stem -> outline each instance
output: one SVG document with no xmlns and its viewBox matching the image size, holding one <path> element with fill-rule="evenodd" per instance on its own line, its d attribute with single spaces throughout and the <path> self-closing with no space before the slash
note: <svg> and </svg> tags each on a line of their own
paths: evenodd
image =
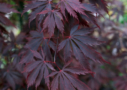
<svg viewBox="0 0 127 90">
<path fill-rule="evenodd" d="M 46 62 L 55 64 L 59 70 L 60 72 L 61 70 L 56 63 L 57 62 L 45 61 Z"/>
<path fill-rule="evenodd" d="M 54 63 L 56 60 L 56 56 L 58 43 L 59 32 L 58 30 L 57 37 L 57 41 L 56 48 L 54 56 Z"/>
<path fill-rule="evenodd" d="M 54 63 L 57 67 L 59 70 L 60 72 L 61 70 L 56 63 Z"/>
</svg>

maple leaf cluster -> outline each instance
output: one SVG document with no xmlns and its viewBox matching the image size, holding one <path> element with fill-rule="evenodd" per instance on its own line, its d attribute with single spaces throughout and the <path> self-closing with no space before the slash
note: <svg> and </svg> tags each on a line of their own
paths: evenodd
<svg viewBox="0 0 127 90">
<path fill-rule="evenodd" d="M 94 81 L 90 80 L 88 86 L 78 78 L 78 75 L 84 75 L 88 74 L 95 75 L 92 71 L 99 72 L 104 70 L 99 70 L 99 71 L 91 69 L 91 60 L 98 63 L 110 63 L 103 59 L 100 53 L 93 48 L 105 42 L 91 36 L 91 34 L 95 28 L 100 28 L 97 22 L 95 14 L 96 12 L 102 16 L 99 10 L 101 7 L 108 14 L 107 4 L 105 0 L 88 0 L 88 2 L 81 0 L 61 0 L 57 1 L 51 0 L 34 0 L 30 1 L 25 3 L 27 3 L 24 8 L 22 15 L 29 10 L 31 10 L 29 17 L 29 27 L 31 27 L 32 20 L 36 22 L 36 30 L 32 30 L 28 33 L 22 33 L 17 36 L 14 36 L 13 32 L 9 33 L 9 38 L 10 40 L 5 43 L 3 34 L 8 34 L 2 25 L 15 27 L 10 21 L 10 20 L 5 17 L 5 14 L 11 12 L 18 13 L 17 11 L 11 8 L 12 6 L 7 4 L 1 3 L 0 4 L 0 37 L 1 45 L 0 51 L 5 57 L 10 51 L 12 57 L 7 58 L 9 59 L 12 58 L 13 62 L 6 68 L 2 75 L 4 79 L 8 84 L 8 86 L 11 86 L 13 90 L 15 90 L 15 84 L 19 84 L 23 86 L 23 79 L 25 79 L 27 84 L 27 88 L 32 87 L 34 84 L 37 90 L 38 87 L 44 78 L 44 80 L 48 90 L 92 90 L 87 86 L 91 87 L 93 83 L 97 83 L 99 88 L 100 83 L 103 82 L 100 78 L 107 79 L 104 73 L 99 75 L 101 77 L 95 76 L 95 78 L 99 79 L 99 85 L 96 79 Z M 13 48 L 17 48 L 14 50 L 13 52 Z M 13 68 L 10 68 L 12 64 Z M 78 64 L 73 63 L 77 62 Z"/>
<path fill-rule="evenodd" d="M 48 88 L 51 88 L 51 90 L 57 90 L 58 88 L 61 90 L 69 89 L 74 90 L 77 88 L 79 90 L 88 90 L 88 88 L 76 79 L 69 75 L 68 72 L 70 72 L 74 74 L 82 74 L 84 75 L 87 70 L 90 70 L 89 63 L 89 59 L 93 60 L 93 61 L 101 63 L 106 62 L 101 56 L 98 52 L 93 49 L 92 46 L 98 45 L 102 43 L 102 41 L 100 41 L 95 38 L 88 36 L 93 30 L 89 25 L 90 22 L 96 23 L 94 24 L 99 27 L 93 15 L 94 12 L 98 12 L 95 8 L 98 8 L 94 5 L 97 4 L 104 9 L 107 12 L 106 2 L 89 0 L 94 4 L 84 4 L 80 2 L 77 0 L 62 0 L 57 3 L 55 3 L 51 0 L 42 0 L 40 1 L 34 1 L 26 5 L 23 12 L 24 13 L 29 10 L 33 10 L 29 17 L 29 23 L 34 19 L 36 19 L 37 27 L 37 31 L 31 31 L 30 33 L 32 37 L 28 40 L 28 42 L 25 46 L 28 50 L 24 54 L 22 58 L 20 63 L 25 64 L 26 64 L 25 67 L 24 72 L 28 72 L 27 79 L 28 87 L 34 84 L 35 82 L 36 87 L 36 89 L 40 82 L 40 79 L 45 78 L 45 83 L 47 84 Z M 65 69 L 66 65 L 66 64 L 64 66 L 62 70 L 57 66 L 56 62 L 58 58 L 58 60 L 62 60 L 66 63 L 72 61 L 72 56 L 74 56 L 78 61 L 83 69 L 68 69 L 70 68 Z M 69 23 L 68 18 L 73 18 L 74 21 L 78 21 L 75 23 L 71 23 L 71 26 L 67 25 L 68 26 L 64 26 L 68 23 Z M 51 76 L 55 76 L 50 87 L 49 83 L 49 77 Z M 57 71 L 53 68 L 52 63 L 55 63 L 59 70 L 60 71 Z M 39 51 L 39 53 L 41 48 L 43 52 L 43 57 L 42 59 L 40 54 L 36 51 Z M 49 75 L 48 68 L 55 71 L 53 73 Z M 50 49 L 52 49 L 53 54 L 52 55 Z M 67 35 L 66 31 L 67 32 L 71 33 Z M 63 37 L 63 40 L 58 38 Z M 103 7 L 101 3 L 105 4 Z M 44 73 L 44 76 L 40 76 Z M 94 8 L 88 8 L 90 7 L 94 7 Z M 64 58 L 59 58 L 62 57 Z M 60 82 L 61 84 L 58 83 Z M 64 87 L 65 89 L 62 88 Z"/>
</svg>

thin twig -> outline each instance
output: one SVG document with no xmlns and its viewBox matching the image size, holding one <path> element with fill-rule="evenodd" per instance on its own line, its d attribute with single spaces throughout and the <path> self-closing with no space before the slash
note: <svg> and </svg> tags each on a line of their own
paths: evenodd
<svg viewBox="0 0 127 90">
<path fill-rule="evenodd" d="M 59 70 L 60 72 L 61 70 L 57 64 L 55 63 L 57 62 L 46 61 L 44 62 L 55 64 L 56 66 Z"/>
</svg>

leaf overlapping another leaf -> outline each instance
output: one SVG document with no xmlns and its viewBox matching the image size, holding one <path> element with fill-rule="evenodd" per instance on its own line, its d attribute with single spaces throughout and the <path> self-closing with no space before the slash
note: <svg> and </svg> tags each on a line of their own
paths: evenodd
<svg viewBox="0 0 127 90">
<path fill-rule="evenodd" d="M 46 30 L 44 29 L 48 28 L 48 32 L 51 37 L 54 33 L 55 25 L 58 29 L 58 31 L 59 29 L 62 34 L 64 30 L 64 26 L 62 21 L 63 19 L 63 18 L 62 14 L 57 10 L 45 10 L 41 12 L 38 14 L 45 15 L 47 14 L 47 17 L 46 17 L 42 26 L 43 26 L 43 30 Z"/>
<path fill-rule="evenodd" d="M 65 18 L 66 18 L 65 11 L 66 9 L 68 13 L 75 18 L 78 19 L 77 14 L 76 16 L 76 12 L 81 14 L 85 15 L 84 10 L 82 9 L 86 8 L 77 0 L 62 0 L 58 3 L 58 7 L 59 6 L 61 11 Z"/>
<path fill-rule="evenodd" d="M 84 61 L 85 60 L 89 60 L 84 57 L 86 57 L 93 60 L 93 61 L 101 63 L 102 62 L 106 62 L 97 51 L 96 51 L 90 46 L 98 45 L 102 43 L 102 41 L 100 41 L 95 38 L 88 36 L 89 32 L 90 34 L 91 28 L 82 28 L 78 30 L 78 25 L 77 25 L 73 27 L 70 32 L 70 36 L 66 39 L 62 41 L 59 45 L 58 50 L 59 51 L 63 49 L 64 49 L 64 55 L 65 59 L 63 60 L 67 61 L 70 57 L 71 59 L 72 54 L 71 53 L 72 51 L 76 59 L 80 61 L 80 63 Z"/>
<path fill-rule="evenodd" d="M 54 71 L 55 70 L 53 66 L 45 61 L 45 56 L 43 52 L 44 51 L 41 51 L 42 55 L 36 51 L 32 51 L 33 55 L 37 58 L 39 59 L 32 61 L 25 66 L 24 71 L 25 72 L 29 73 L 28 74 L 27 79 L 28 88 L 29 87 L 34 84 L 35 84 L 36 88 L 38 87 L 43 77 L 45 80 L 46 85 L 47 83 L 48 88 L 50 88 L 49 81 L 50 83 L 49 78 L 49 77 L 47 79 L 48 74 L 49 75 L 49 71 L 48 70 L 50 69 Z"/>
<path fill-rule="evenodd" d="M 72 68 L 70 67 L 69 69 L 68 65 L 70 64 L 66 64 L 62 69 L 63 70 L 53 72 L 48 76 L 50 77 L 54 76 L 54 78 L 51 84 L 51 90 L 59 90 L 57 89 L 62 90 L 77 90 L 75 89 L 82 90 L 91 90 L 86 84 L 80 81 L 69 73 L 73 73 L 72 74 L 84 75 L 88 73 L 92 73 L 88 71 L 83 70 L 85 69 L 79 68 Z"/>
<path fill-rule="evenodd" d="M 22 75 L 18 72 L 13 70 L 8 70 L 3 74 L 3 78 L 5 78 L 5 79 L 9 85 L 14 89 L 12 90 L 15 90 L 16 84 L 18 84 L 22 85 L 23 81 L 22 79 Z"/>
<path fill-rule="evenodd" d="M 33 50 L 37 50 L 40 45 L 44 39 L 43 32 L 35 31 L 31 31 L 30 33 L 32 37 L 28 42 L 25 47 L 28 48 L 32 49 Z"/>
<path fill-rule="evenodd" d="M 28 11 L 29 10 L 33 10 L 34 8 L 34 10 L 30 15 L 29 20 L 30 18 L 29 23 L 34 19 L 36 18 L 38 13 L 46 9 L 51 9 L 51 4 L 48 2 L 50 1 L 44 0 L 40 1 L 34 1 L 26 5 L 22 14 Z"/>
</svg>

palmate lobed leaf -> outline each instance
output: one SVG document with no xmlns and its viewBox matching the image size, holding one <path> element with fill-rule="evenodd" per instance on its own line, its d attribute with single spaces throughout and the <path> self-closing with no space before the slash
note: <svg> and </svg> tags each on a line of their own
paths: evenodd
<svg viewBox="0 0 127 90">
<path fill-rule="evenodd" d="M 57 5 L 58 5 L 58 8 L 57 9 L 55 8 L 52 9 L 52 6 L 50 6 L 55 4 L 51 4 L 50 1 L 43 0 L 39 0 L 39 1 L 34 2 L 30 4 L 26 5 L 26 7 L 23 12 L 23 13 L 29 10 L 30 9 L 34 10 L 31 14 L 29 18 L 30 18 L 30 23 L 33 19 L 37 18 L 37 20 L 39 23 L 39 24 L 43 23 L 42 24 L 41 26 L 43 31 L 45 31 L 45 29 L 48 33 L 50 37 L 54 34 L 54 30 L 56 26 L 60 32 L 63 33 L 64 29 L 64 25 L 62 21 L 63 21 L 63 15 L 66 19 L 65 12 L 66 9 L 68 13 L 72 16 L 78 20 L 79 16 L 78 18 L 77 13 L 81 14 L 82 15 L 87 17 L 87 16 L 84 11 L 87 10 L 93 11 L 97 12 L 96 9 L 89 9 L 88 10 L 88 5 L 85 7 L 87 7 L 86 9 L 84 6 L 86 5 L 81 4 L 78 0 L 63 0 L 59 1 Z M 86 24 L 88 20 L 86 20 L 85 22 Z M 96 24 L 95 20 L 94 23 Z M 60 11 L 59 9 L 60 7 Z M 37 17 L 38 15 L 38 19 Z"/>
<path fill-rule="evenodd" d="M 30 33 L 31 37 L 28 42 L 28 43 L 23 47 L 28 48 L 32 50 L 37 50 L 40 45 L 42 44 L 42 47 L 46 47 L 46 45 L 48 49 L 48 44 L 50 48 L 51 46 L 52 50 L 55 50 L 55 43 L 50 40 L 46 39 L 43 34 L 43 32 L 37 31 L 31 31 Z"/>
<path fill-rule="evenodd" d="M 77 0 L 62 0 L 58 3 L 58 7 L 59 6 L 61 11 L 65 18 L 66 18 L 65 11 L 66 9 L 68 13 L 75 18 L 78 19 L 76 12 L 81 14 L 85 15 L 84 10 L 82 9 L 86 8 Z"/>
<path fill-rule="evenodd" d="M 60 12 L 57 11 L 59 10 L 54 10 L 50 9 L 52 8 L 50 3 L 49 3 L 50 1 L 43 0 L 41 1 L 37 1 L 27 5 L 23 12 L 23 13 L 30 9 L 36 9 L 31 13 L 30 17 L 30 21 L 31 21 L 37 17 L 38 14 L 39 18 L 37 20 L 39 23 L 40 25 L 43 20 L 45 21 L 42 23 L 42 29 L 45 33 L 45 30 L 48 31 L 49 36 L 51 37 L 54 33 L 55 25 L 61 32 L 62 34 L 64 29 L 64 27 L 62 22 L 63 18 Z M 32 41 L 29 42 L 31 43 L 35 41 L 38 41 L 36 40 Z M 33 47 L 32 45 L 31 47 Z"/>
<path fill-rule="evenodd" d="M 95 24 L 99 27 L 97 23 L 95 18 L 94 17 L 91 13 L 99 13 L 96 7 L 90 4 L 83 4 L 78 1 L 80 0 L 62 0 L 58 2 L 57 7 L 58 8 L 54 8 L 53 5 L 55 6 L 54 3 L 50 3 L 53 1 L 51 0 L 33 0 L 35 1 L 31 3 L 26 5 L 26 6 L 23 12 L 24 13 L 29 10 L 33 10 L 33 11 L 30 16 L 29 18 L 29 22 L 30 22 L 34 19 L 36 18 L 36 19 L 39 23 L 37 24 L 42 24 L 41 26 L 43 31 L 47 31 L 47 32 L 49 35 L 50 38 L 54 33 L 54 30 L 56 26 L 59 31 L 63 34 L 64 30 L 64 25 L 62 21 L 63 21 L 63 16 L 67 19 L 65 13 L 66 10 L 68 13 L 79 21 L 79 20 L 82 22 L 78 22 L 83 25 L 84 25 L 84 24 L 89 27 L 88 22 L 91 22 Z M 82 16 L 80 17 L 79 15 L 78 17 L 78 13 Z M 87 12 L 85 11 L 89 11 L 89 13 Z"/>
<path fill-rule="evenodd" d="M 54 30 L 56 26 L 60 32 L 63 33 L 64 29 L 63 21 L 62 23 L 63 18 L 62 14 L 57 10 L 45 10 L 41 12 L 38 14 L 43 15 L 47 15 L 47 16 L 44 21 L 43 25 L 42 26 L 44 31 L 47 27 L 48 28 L 48 32 L 51 37 L 54 33 Z"/>
<path fill-rule="evenodd" d="M 24 52 L 22 57 L 20 61 L 20 64 L 28 63 L 34 60 L 34 57 L 32 52 L 28 49 L 29 50 L 27 50 Z"/>
<path fill-rule="evenodd" d="M 51 90 L 57 90 L 58 88 L 61 90 L 77 90 L 75 89 L 82 90 L 89 90 L 89 88 L 83 83 L 76 78 L 71 75 L 70 73 L 80 75 L 80 74 L 84 75 L 87 73 L 92 73 L 81 68 L 67 68 L 68 64 L 65 65 L 62 70 L 58 71 L 55 71 L 55 70 L 52 65 L 46 62 L 47 59 L 48 61 L 52 60 L 52 57 L 50 49 L 51 47 L 55 52 L 56 48 L 56 47 L 54 43 L 43 36 L 43 32 L 37 31 L 32 31 L 30 33 L 32 37 L 29 41 L 25 47 L 30 49 L 24 54 L 24 55 L 21 61 L 21 63 L 25 63 L 26 65 L 23 71 L 28 73 L 27 80 L 28 87 L 29 87 L 34 84 L 35 84 L 36 88 L 38 87 L 43 77 L 44 79 L 45 77 L 45 81 L 48 87 L 50 88 L 49 81 L 49 77 L 46 76 L 54 76 L 51 86 Z M 52 0 L 34 0 L 35 2 L 28 4 L 26 8 L 24 9 L 23 13 L 29 10 L 29 9 L 33 10 L 29 18 L 30 18 L 30 23 L 33 19 L 37 18 L 37 22 L 42 25 L 41 27 L 43 31 L 47 30 L 50 35 L 51 38 L 54 33 L 55 26 L 63 35 L 64 25 L 62 21 L 63 21 L 63 15 L 66 19 L 65 10 L 72 16 L 77 19 L 79 19 L 78 18 L 77 14 L 81 15 L 82 18 L 86 20 L 85 23 L 87 24 L 87 21 L 96 24 L 95 18 L 91 18 L 93 17 L 92 12 L 98 12 L 90 5 L 84 5 L 84 6 L 77 0 L 62 0 L 57 4 L 59 9 L 52 10 L 51 2 L 50 1 Z M 78 30 L 79 25 L 75 26 L 71 29 L 70 35 L 67 40 L 62 41 L 59 45 L 58 51 L 59 51 L 64 48 L 64 60 L 66 61 L 70 59 L 72 55 L 72 51 L 75 57 L 80 63 L 85 68 L 89 69 L 89 64 L 88 59 L 91 59 L 97 62 L 105 62 L 102 58 L 100 54 L 94 50 L 91 46 L 98 45 L 102 43 L 102 42 L 92 37 L 88 37 L 89 32 L 90 34 L 91 28 L 80 29 Z M 41 54 L 36 51 L 40 49 L 40 45 L 44 52 L 45 53 L 42 52 Z M 54 72 L 53 73 L 49 75 L 49 69 L 50 69 L 56 72 Z M 90 12 L 86 12 L 88 11 L 92 11 Z M 88 26 L 90 26 L 89 25 L 85 25 Z M 84 7 L 86 6 L 87 8 Z M 86 11 L 83 10 L 88 10 Z"/>
<path fill-rule="evenodd" d="M 62 50 L 63 48 L 64 52 L 64 58 L 65 56 L 64 60 L 66 61 L 70 59 L 72 55 L 73 52 L 73 54 L 78 61 L 84 66 L 83 63 L 83 61 L 85 65 L 85 61 L 87 66 L 84 67 L 88 67 L 88 63 L 87 59 L 88 60 L 87 58 L 91 59 L 96 62 L 103 63 L 101 62 L 106 62 L 101 56 L 99 53 L 94 50 L 91 46 L 98 45 L 104 42 L 98 40 L 95 38 L 89 36 L 87 35 L 91 32 L 91 28 L 82 28 L 78 30 L 78 25 L 75 26 L 71 29 L 69 38 L 68 38 L 64 40 L 59 44 L 58 51 Z"/>
<path fill-rule="evenodd" d="M 89 23 L 87 22 L 95 24 L 96 26 L 100 28 L 96 20 L 96 17 L 92 14 L 96 13 L 100 14 L 102 16 L 99 11 L 97 7 L 95 5 L 91 4 L 83 3 L 85 15 L 81 14 L 78 15 L 79 23 L 82 25 L 84 25 L 88 27 L 90 26 L 86 24 Z"/>
<path fill-rule="evenodd" d="M 44 39 L 43 33 L 38 31 L 32 31 L 30 32 L 31 38 L 25 46 L 27 48 L 29 48 L 33 50 L 37 50 L 40 45 Z"/>
<path fill-rule="evenodd" d="M 84 75 L 88 73 L 92 73 L 88 71 L 83 70 L 85 69 L 79 68 L 75 68 L 69 67 L 71 68 L 67 67 L 69 64 L 67 64 L 61 69 L 63 70 L 52 72 L 49 76 L 49 77 L 53 77 L 54 76 L 53 80 L 51 84 L 51 90 L 77 90 L 75 89 L 82 90 L 92 90 L 86 85 L 84 85 L 86 84 L 82 82 L 76 78 L 71 75 L 70 73 L 74 74 L 83 75 Z"/>
<path fill-rule="evenodd" d="M 50 65 L 52 64 L 46 63 L 43 61 L 34 61 L 32 62 L 31 62 L 26 66 L 24 71 L 27 72 L 28 72 L 27 81 L 27 83 L 28 87 L 29 87 L 34 84 L 35 84 L 36 88 L 39 86 L 42 79 L 43 78 L 45 78 L 45 84 L 46 83 L 48 87 L 50 87 L 49 84 L 50 80 L 49 82 L 49 78 L 46 78 L 49 74 L 48 68 L 53 69 L 54 70 L 52 66 Z"/>
<path fill-rule="evenodd" d="M 45 61 L 44 58 L 45 60 L 45 56 L 43 52 L 44 51 L 41 51 L 42 55 L 36 51 L 34 51 L 32 50 L 33 55 L 37 58 L 39 59 L 35 61 L 35 60 L 27 64 L 24 69 L 25 70 L 23 71 L 28 73 L 27 79 L 27 83 L 28 87 L 29 87 L 34 84 L 35 84 L 36 88 L 38 87 L 43 77 L 45 80 L 46 85 L 47 83 L 48 88 L 50 88 L 49 81 L 50 83 L 49 78 L 46 77 L 49 75 L 49 69 L 53 70 L 54 71 L 55 70 L 53 66 Z"/>
<path fill-rule="evenodd" d="M 26 5 L 22 14 L 23 14 L 29 10 L 33 10 L 34 11 L 30 14 L 29 19 L 29 23 L 36 18 L 38 13 L 42 11 L 47 9 L 51 9 L 52 8 L 50 2 L 50 0 L 38 0 L 40 1 L 35 0 L 34 1 Z M 42 16 L 42 15 L 41 14 L 41 16 Z M 42 17 L 42 19 L 43 19 L 43 18 Z"/>
<path fill-rule="evenodd" d="M 4 72 L 3 77 L 6 81 L 12 88 L 14 90 L 15 90 L 16 84 L 22 85 L 23 84 L 23 80 L 22 75 L 18 72 L 14 70 L 6 70 L 8 71 Z"/>
<path fill-rule="evenodd" d="M 44 38 L 43 33 L 44 32 L 35 31 L 31 31 L 30 33 L 32 37 L 30 38 L 28 42 L 24 47 L 25 48 L 29 50 L 25 51 L 25 52 L 22 57 L 20 63 L 24 64 L 22 63 L 28 63 L 32 61 L 33 61 L 33 57 L 34 57 L 32 52 L 30 51 L 33 50 L 38 50 L 40 46 L 42 48 L 45 53 L 45 56 L 46 60 L 50 60 L 48 61 L 52 60 L 52 55 L 51 54 L 50 47 L 54 52 L 56 49 L 56 47 L 54 42 L 48 39 Z"/>
<path fill-rule="evenodd" d="M 52 59 L 52 55 L 50 49 L 50 48 L 54 51 L 56 50 L 56 46 L 55 43 L 50 40 L 46 39 L 43 41 L 42 48 L 45 53 L 45 56 L 46 60 L 47 60 L 51 61 Z"/>
<path fill-rule="evenodd" d="M 76 78 L 71 75 L 71 74 L 84 75 L 91 72 L 88 71 L 78 67 L 74 68 L 70 67 L 68 68 L 69 63 L 65 65 L 62 70 L 58 71 L 55 71 L 55 70 L 52 65 L 46 62 L 47 61 L 51 61 L 52 59 L 52 55 L 50 49 L 50 48 L 54 51 L 56 52 L 57 45 L 53 44 L 55 43 L 50 40 L 44 38 L 45 34 L 43 37 L 43 32 L 39 31 L 34 31 L 30 32 L 31 35 L 32 36 L 29 41 L 25 47 L 29 49 L 24 53 L 20 63 L 25 64 L 24 72 L 28 72 L 27 81 L 28 87 L 29 87 L 34 84 L 36 85 L 36 89 L 38 87 L 42 79 L 43 78 L 44 78 L 47 85 L 50 89 L 49 81 L 50 83 L 48 75 L 49 77 L 54 76 L 51 86 L 51 90 L 57 90 L 58 88 L 61 90 L 89 90 L 89 88 L 83 83 Z M 60 0 L 60 1 L 56 6 L 58 5 L 58 7 L 53 7 L 56 5 L 50 2 L 53 0 L 32 0 L 35 2 L 31 2 L 33 3 L 27 5 L 23 12 L 23 13 L 29 10 L 33 10 L 29 18 L 29 22 L 36 18 L 37 19 L 37 23 L 39 23 L 38 27 L 45 31 L 46 29 L 50 35 L 51 38 L 54 33 L 54 29 L 57 28 L 63 35 L 64 29 L 64 27 L 63 20 L 64 22 L 63 15 L 65 19 L 66 18 L 65 11 L 70 14 L 73 18 L 79 19 L 78 15 L 81 15 L 82 19 L 86 19 L 82 22 L 85 23 L 88 28 L 89 26 L 87 22 L 91 22 L 97 25 L 95 19 L 92 14 L 93 12 L 95 13 L 99 13 L 93 5 L 80 4 L 79 0 Z M 91 48 L 91 46 L 99 44 L 103 42 L 97 40 L 94 38 L 87 36 L 90 32 L 89 28 L 81 29 L 78 30 L 78 26 L 76 26 L 71 30 L 69 38 L 60 43 L 58 50 L 64 49 L 65 60 L 69 60 L 72 55 L 71 52 L 72 52 L 76 59 L 80 62 L 82 66 L 89 69 L 89 64 L 88 59 L 91 59 L 95 61 L 100 62 L 104 61 L 100 55 L 100 54 L 95 51 L 95 50 Z M 9 6 L 5 5 L 0 5 L 0 22 L 5 25 L 9 26 L 12 25 L 9 20 L 5 17 L 3 13 L 8 13 L 12 11 L 15 12 L 13 9 L 9 8 L 5 8 Z M 14 90 L 16 82 L 21 80 L 19 78 L 17 75 L 12 75 L 12 72 L 6 72 L 4 76 L 5 76 L 7 82 L 11 85 Z M 12 33 L 10 36 L 12 43 L 19 43 L 21 38 L 17 40 Z M 14 63 L 12 63 L 16 66 L 19 61 L 20 57 L 19 58 L 17 54 L 14 59 Z M 98 1 L 100 0 L 96 0 L 96 4 L 100 5 L 102 8 L 106 10 L 103 5 L 103 3 L 98 3 L 104 1 L 104 0 Z M 42 48 L 44 52 L 39 53 L 36 51 L 40 49 L 40 47 Z M 54 72 L 49 75 L 49 69 L 56 72 Z M 2 11 L 1 7 L 4 7 L 3 11 Z M 40 27 L 39 25 L 43 25 Z M 23 37 L 23 35 L 20 36 Z"/>
<path fill-rule="evenodd" d="M 81 19 L 89 22 L 90 23 L 91 23 L 95 24 L 99 29 L 100 27 L 97 22 L 96 18 L 91 12 L 87 11 L 85 11 L 85 12 L 87 16 L 83 15 L 80 14 L 80 16 L 83 18 Z M 84 24 L 85 23 L 81 24 L 84 25 Z"/>
</svg>

